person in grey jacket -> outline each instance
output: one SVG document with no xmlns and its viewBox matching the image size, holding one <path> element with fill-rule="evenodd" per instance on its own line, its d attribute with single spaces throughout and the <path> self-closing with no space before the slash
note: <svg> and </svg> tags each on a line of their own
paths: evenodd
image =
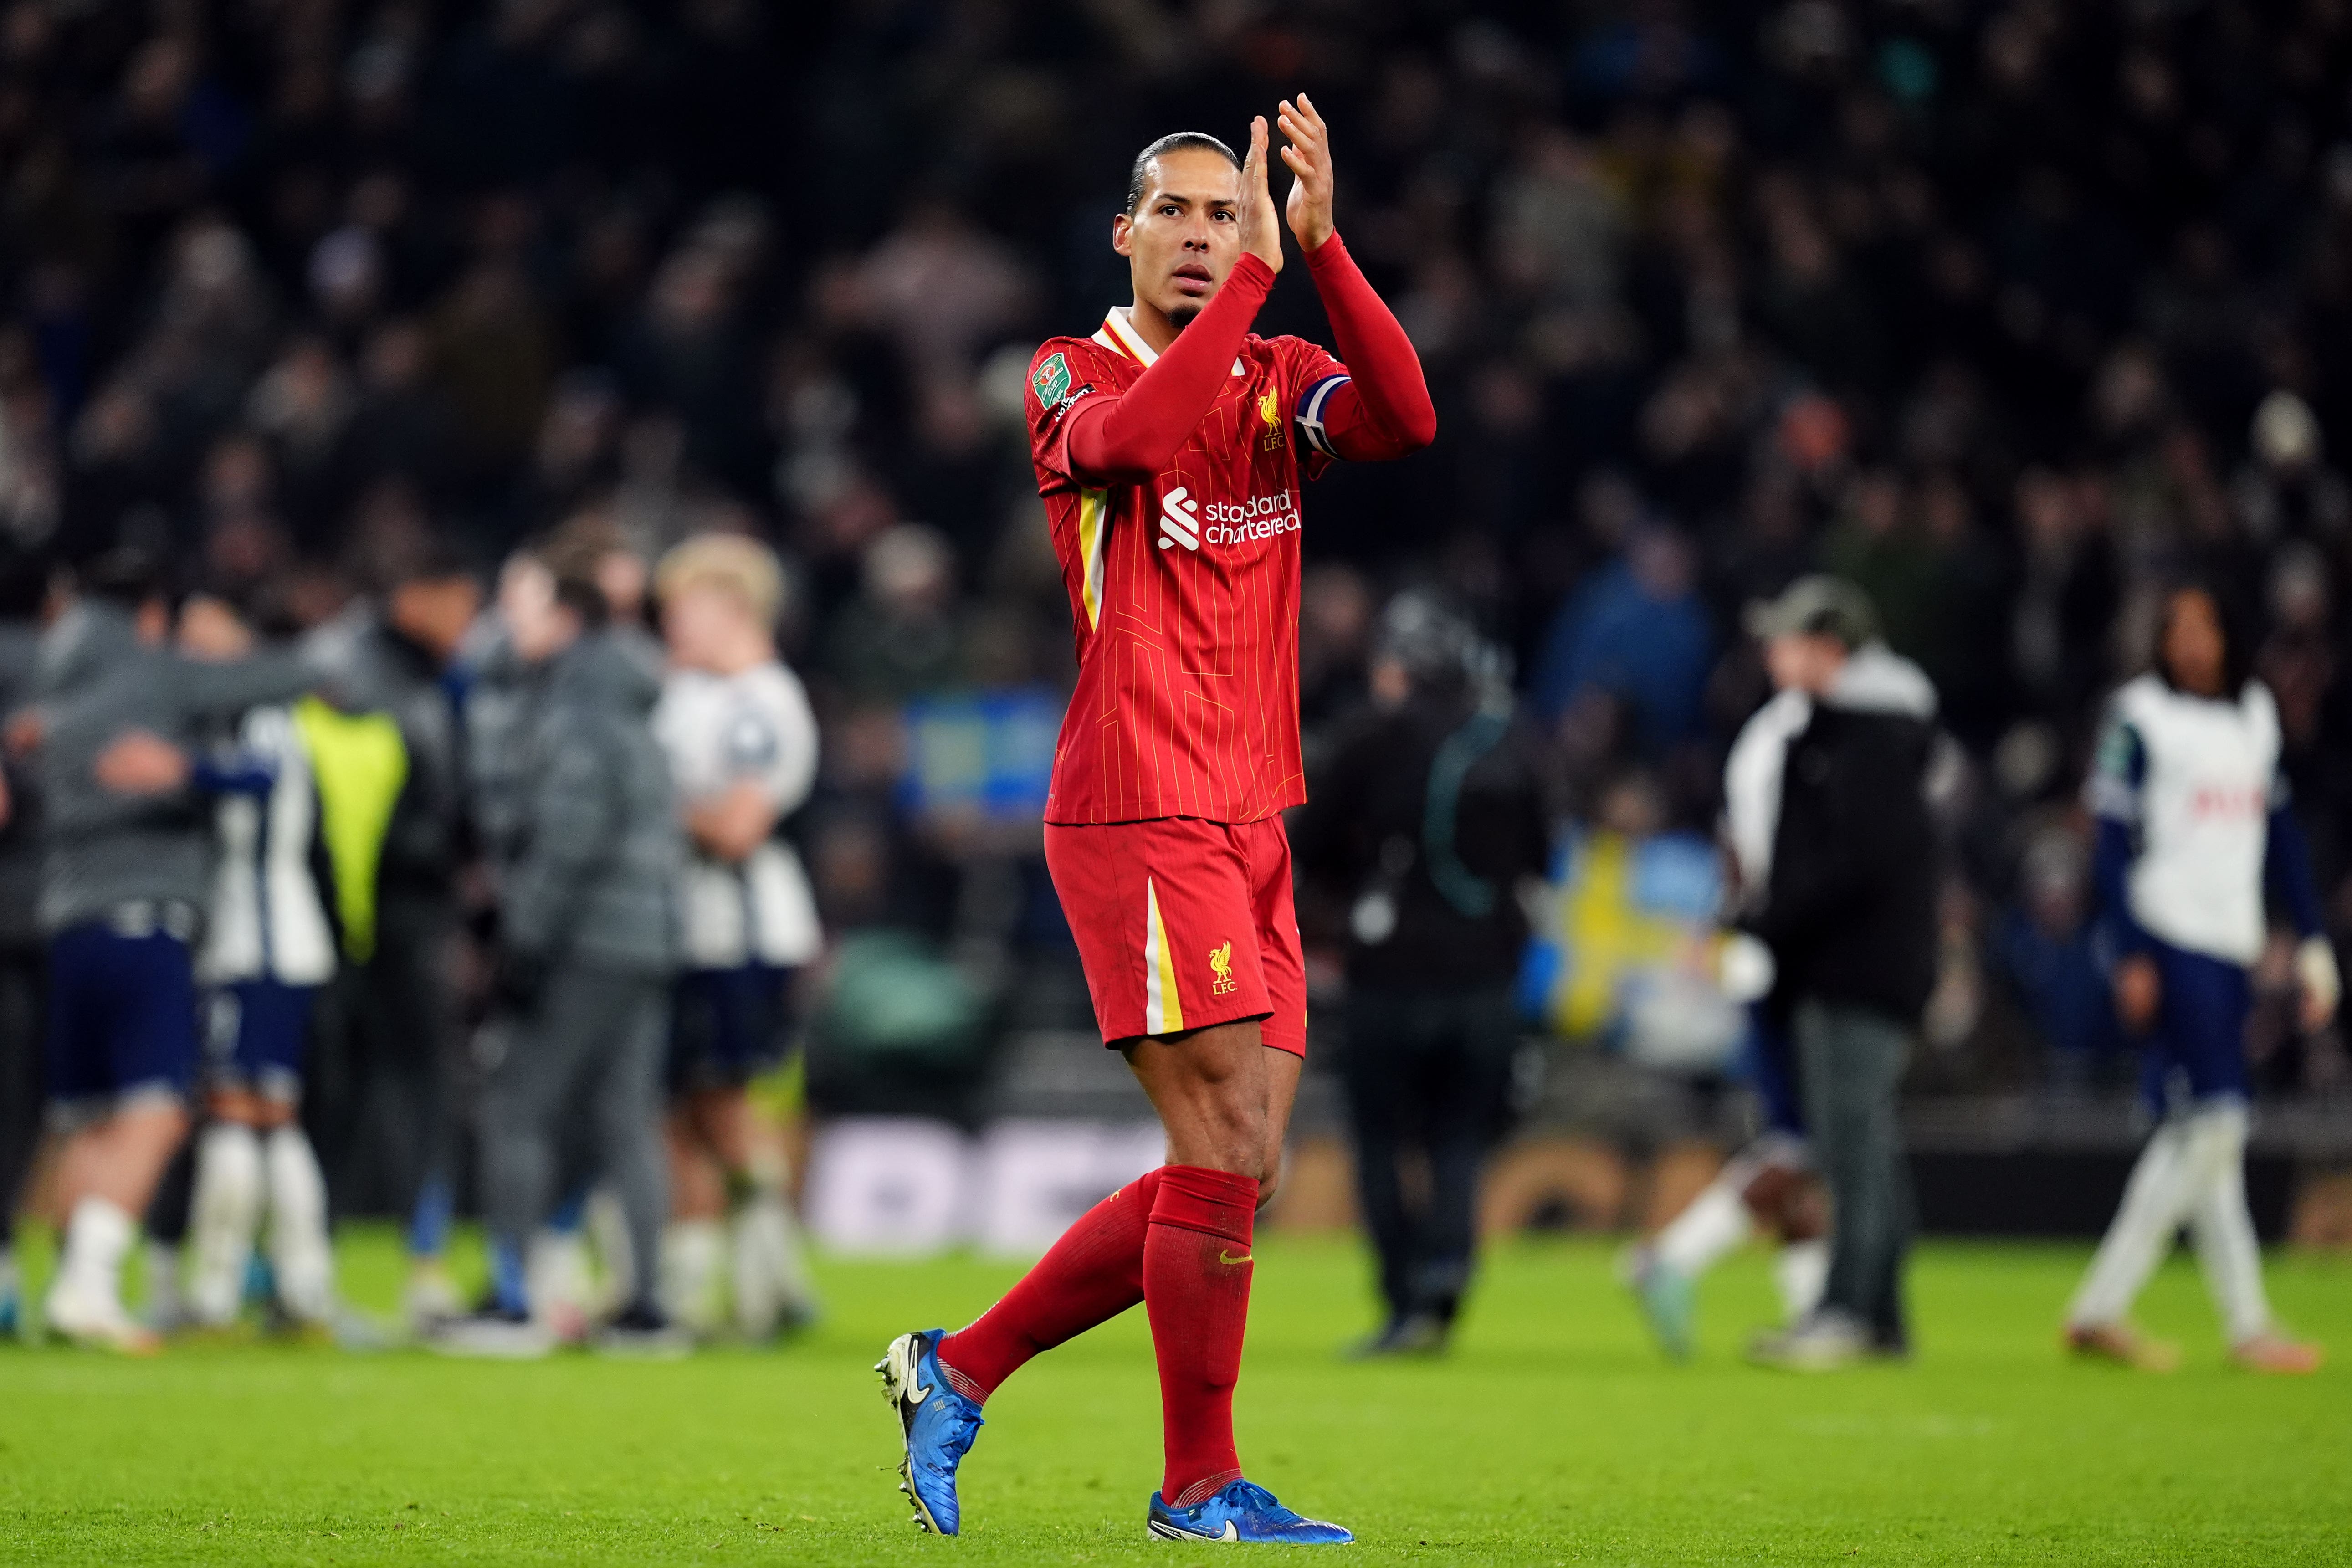
<svg viewBox="0 0 2352 1568">
<path fill-rule="evenodd" d="M 55 1178 L 58 1207 L 68 1217 L 64 1257 L 47 1304 L 50 1325 L 79 1342 L 140 1353 L 153 1349 L 153 1336 L 131 1318 L 120 1300 L 120 1266 L 157 1182 L 188 1130 L 185 1103 L 198 1054 L 191 947 L 211 892 L 214 845 L 206 793 L 235 782 L 215 777 L 195 753 L 205 729 L 261 703 L 290 700 L 314 684 L 310 666 L 290 657 L 204 665 L 177 656 L 165 646 L 172 616 L 159 567 L 141 552 L 120 549 L 83 570 L 72 602 L 43 639 L 32 713 L 11 723 L 12 742 L 32 752 L 45 813 L 45 846 L 37 911 L 49 955 L 48 1093 L 62 1142 Z"/>
<path fill-rule="evenodd" d="M 503 876 L 499 994 L 512 1020 L 509 1043 L 491 1072 L 482 1110 L 484 1203 L 493 1242 L 493 1298 L 477 1315 L 448 1326 L 439 1342 L 457 1353 L 532 1354 L 551 1346 L 548 1326 L 534 1319 L 525 1280 L 525 1249 L 556 1197 L 560 1117 L 586 1107 L 595 1177 L 612 1185 L 625 1217 L 634 1258 L 656 1258 L 668 1200 L 658 1124 L 667 991 L 680 947 L 674 896 L 684 852 L 668 765 L 649 725 L 659 680 L 614 627 L 590 559 L 557 551 L 548 563 L 557 588 L 551 657 L 531 742 L 530 793 L 520 845 Z M 638 1268 L 633 1298 L 604 1330 L 609 1348 L 642 1351 L 684 1344 L 656 1305 L 653 1268 Z"/>
<path fill-rule="evenodd" d="M 466 799 L 477 841 L 494 881 L 502 879 L 527 840 L 532 741 L 546 687 L 556 610 L 552 575 L 538 555 L 519 552 L 502 565 L 491 611 L 478 621 L 462 655 L 468 672 L 463 726 Z"/>
</svg>

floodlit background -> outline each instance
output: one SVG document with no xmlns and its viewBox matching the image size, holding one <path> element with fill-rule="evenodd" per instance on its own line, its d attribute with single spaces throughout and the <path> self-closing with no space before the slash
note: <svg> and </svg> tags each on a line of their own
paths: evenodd
<svg viewBox="0 0 2352 1568">
<path fill-rule="evenodd" d="M 1706 1000 L 1642 1006 L 1676 972 L 1707 892 L 1673 876 L 1590 885 L 1610 845 L 1678 866 L 1712 826 L 1722 749 L 1764 688 L 1737 607 L 1809 567 L 1850 574 L 1940 687 L 1968 766 L 1950 784 L 1943 976 L 1909 1091 L 1927 1219 L 1935 1229 L 2090 1231 L 2107 1212 L 2135 1136 L 2124 1056 L 2085 953 L 2083 775 L 2100 694 L 2147 659 L 2158 575 L 2189 566 L 2222 582 L 2261 629 L 2259 668 L 2280 696 L 2291 774 L 2341 933 L 2352 847 L 2345 635 L 2352 499 L 2336 462 L 2352 443 L 2352 25 L 2338 5 L 1790 0 L 1788 4 L 892 3 L 121 4 L 21 0 L 0 14 L 0 542 L 19 570 L 127 537 L 168 547 L 194 579 L 271 589 L 307 621 L 331 614 L 371 555 L 444 530 L 488 568 L 517 541 L 585 510 L 606 511 L 648 551 L 707 525 L 746 527 L 781 545 L 794 579 L 788 644 L 824 718 L 824 782 L 797 823 L 833 942 L 808 1005 L 812 1218 L 835 1241 L 915 1251 L 971 1236 L 1019 1251 L 1151 1147 L 1118 1061 L 1087 1050 L 1085 992 L 1038 855 L 1037 809 L 1070 662 L 1066 612 L 1017 424 L 1022 366 L 1043 335 L 1089 330 L 1124 287 L 1107 234 L 1134 148 L 1174 127 L 1244 137 L 1247 115 L 1305 88 L 1336 128 L 1342 231 L 1415 338 L 1442 411 L 1438 446 L 1391 470 L 1334 475 L 1307 498 L 1304 711 L 1311 743 L 1359 699 L 1367 626 L 1393 589 L 1441 587 L 1511 654 L 1521 696 L 1549 739 L 1563 856 L 1517 1092 L 1522 1121 L 1486 1198 L 1494 1226 L 1633 1226 L 1666 1211 L 1742 1129 L 1745 1100 L 1708 1068 Z M 2293 1032 L 2283 951 L 2263 966 L 2254 1204 L 2268 1233 L 2352 1236 L 2343 1043 Z M 1286 1225 L 1342 1225 L 1349 1201 L 1332 1095 L 1310 1079 Z M 375 1201 L 344 1084 L 322 1064 L 313 1115 L 345 1211 Z M 1313 292 L 1294 276 L 1265 313 L 1267 331 L 1319 331 Z M 1336 911 L 1308 900 L 1309 941 L 1330 941 Z"/>
<path fill-rule="evenodd" d="M 2309 0 L 0 0 L 0 615 L 27 615 L 50 571 L 125 540 L 166 551 L 182 575 L 316 625 L 436 534 L 488 574 L 523 540 L 600 514 L 646 554 L 714 527 L 773 542 L 791 576 L 785 644 L 824 729 L 817 794 L 789 825 L 817 887 L 828 949 L 797 988 L 805 1065 L 759 1087 L 795 1150 L 827 1316 L 780 1352 L 723 1345 L 663 1368 L 566 1354 L 531 1367 L 185 1341 L 144 1362 L 0 1347 L 0 1560 L 904 1562 L 895 1435 L 866 1369 L 891 1334 L 980 1312 L 1076 1211 L 1160 1155 L 1149 1108 L 1092 1031 L 1082 975 L 1041 861 L 1038 812 L 1072 668 L 1068 612 L 1020 428 L 1029 353 L 1128 298 L 1108 233 L 1136 148 L 1177 128 L 1226 137 L 1304 89 L 1333 127 L 1341 233 L 1418 345 L 1441 415 L 1433 449 L 1307 490 L 1302 682 L 1310 766 L 1356 705 L 1381 605 L 1405 587 L 1445 595 L 1504 651 L 1543 758 L 1559 847 L 1527 966 L 1512 1127 L 1480 1200 L 1490 1247 L 1450 1358 L 1341 1367 L 1332 1353 L 1377 1321 L 1334 1077 L 1346 889 L 1303 889 L 1316 1030 L 1285 1193 L 1264 1232 L 1238 1432 L 1254 1477 L 1361 1533 L 1372 1562 L 2344 1562 L 2352 1227 L 2352 1080 L 2340 1032 L 2298 1036 L 2285 938 L 2259 967 L 2251 1192 L 2283 1321 L 2336 1350 L 2320 1378 L 2259 1382 L 2227 1373 L 2200 1284 L 2176 1259 L 2142 1307 L 2190 1356 L 2171 1380 L 2061 1363 L 2056 1325 L 2145 1129 L 2089 938 L 2084 775 L 2102 695 L 2148 660 L 2159 582 L 2202 573 L 2252 627 L 2340 949 L 2352 917 L 2352 6 Z M 1916 1363 L 1807 1383 L 1735 1364 L 1740 1336 L 1777 1310 L 1761 1256 L 1735 1257 L 1709 1283 L 1694 1363 L 1664 1365 L 1612 1273 L 1619 1238 L 1660 1224 L 1750 1131 L 1733 1011 L 1706 977 L 1721 761 L 1766 685 L 1739 607 L 1812 569 L 1853 576 L 1937 686 L 1966 763 L 1937 784 L 1945 857 L 1941 973 L 1905 1100 L 1924 1217 Z M 1139 1313 L 1040 1360 L 990 1404 L 957 1552 L 975 1562 L 1108 1561 L 1140 1551 L 1158 1391 Z M 366 1064 L 331 1030 L 313 1060 L 306 1117 L 331 1178 L 345 1300 L 389 1315 L 404 1270 Z M 1313 289 L 1293 267 L 1260 327 L 1323 336 Z M 0 884 L 0 945 L 31 941 L 23 843 Z M 479 1019 L 487 955 L 465 942 L 446 960 Z M 45 1234 L 26 1228 L 27 1287 L 47 1272 Z"/>
</svg>

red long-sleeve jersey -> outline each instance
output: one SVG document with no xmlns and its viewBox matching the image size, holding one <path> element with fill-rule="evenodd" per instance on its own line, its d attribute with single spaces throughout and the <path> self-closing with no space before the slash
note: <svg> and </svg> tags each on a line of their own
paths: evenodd
<svg viewBox="0 0 2352 1568">
<path fill-rule="evenodd" d="M 1360 359 L 1355 372 L 1322 348 L 1295 337 L 1260 338 L 1246 330 L 1274 280 L 1270 268 L 1244 255 L 1215 300 L 1161 357 L 1115 308 L 1092 337 L 1051 339 L 1033 360 L 1027 399 L 1034 465 L 1071 601 L 1080 677 L 1059 738 L 1045 819 L 1074 826 L 1183 816 L 1236 824 L 1265 818 L 1305 800 L 1297 687 L 1302 484 L 1339 458 L 1397 457 L 1429 441 L 1435 421 L 1411 345 L 1334 237 L 1308 258 L 1341 345 Z"/>
</svg>

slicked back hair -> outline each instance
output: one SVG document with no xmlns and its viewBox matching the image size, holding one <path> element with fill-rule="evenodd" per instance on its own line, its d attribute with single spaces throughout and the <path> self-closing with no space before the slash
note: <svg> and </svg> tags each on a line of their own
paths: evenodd
<svg viewBox="0 0 2352 1568">
<path fill-rule="evenodd" d="M 1167 153 L 1186 148 L 1197 148 L 1213 151 L 1221 155 L 1238 171 L 1244 163 L 1234 149 L 1218 138 L 1204 132 L 1186 131 L 1162 136 L 1147 146 L 1138 154 L 1132 165 L 1125 211 L 1131 217 L 1137 213 L 1145 195 L 1149 163 Z"/>
</svg>

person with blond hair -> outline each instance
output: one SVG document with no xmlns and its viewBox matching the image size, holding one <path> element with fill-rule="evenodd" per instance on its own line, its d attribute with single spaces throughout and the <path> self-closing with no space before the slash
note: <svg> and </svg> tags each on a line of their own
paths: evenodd
<svg viewBox="0 0 2352 1568">
<path fill-rule="evenodd" d="M 791 973 L 816 956 L 821 939 L 809 884 L 792 845 L 778 836 L 779 824 L 808 796 L 817 763 L 817 729 L 801 682 L 778 658 L 773 632 L 783 605 L 783 576 L 773 552 L 751 538 L 714 532 L 688 539 L 660 561 L 654 585 L 671 662 L 654 726 L 672 767 L 690 847 L 679 893 L 685 966 L 674 991 L 668 1072 L 673 1215 L 662 1258 L 665 1300 L 678 1321 L 709 1332 L 719 1321 L 714 1306 L 721 1262 L 731 1256 L 730 1289 L 736 1329 L 754 1342 L 810 1321 L 815 1307 L 788 1196 L 786 1163 L 773 1140 L 761 1137 L 747 1092 L 750 1081 L 779 1062 L 787 1045 Z"/>
</svg>

